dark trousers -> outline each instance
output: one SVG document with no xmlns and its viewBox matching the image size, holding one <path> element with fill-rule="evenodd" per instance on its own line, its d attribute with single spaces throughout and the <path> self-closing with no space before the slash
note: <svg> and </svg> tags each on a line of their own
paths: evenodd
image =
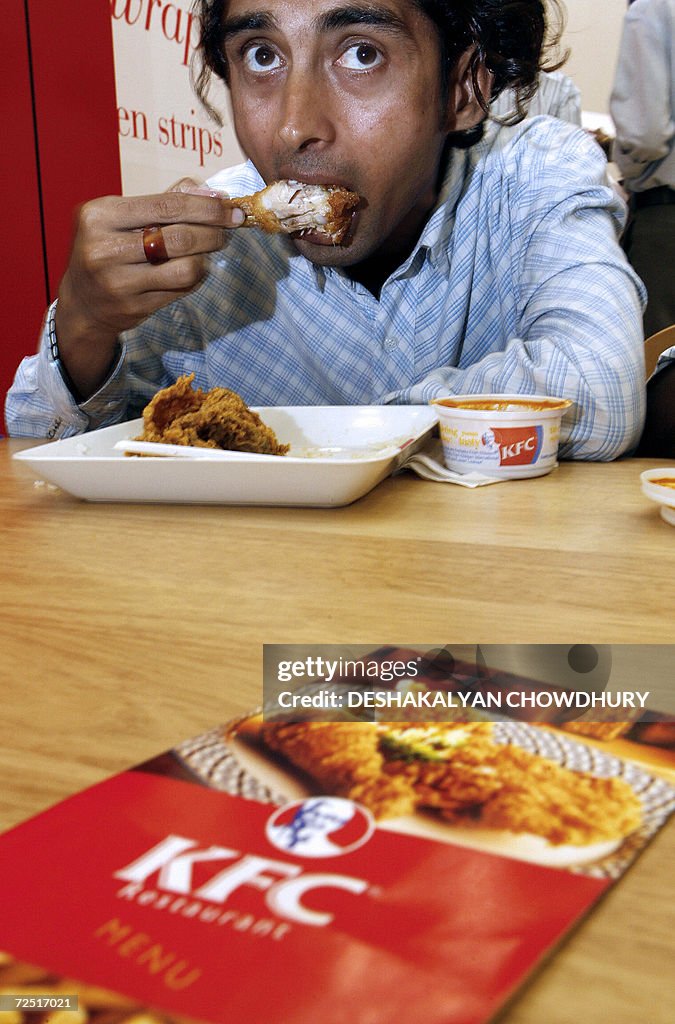
<svg viewBox="0 0 675 1024">
<path fill-rule="evenodd" d="M 630 263 L 647 288 L 648 302 L 644 318 L 645 338 L 675 323 L 675 201 L 649 205 L 639 205 L 639 199 L 631 201 L 631 217 L 623 241 L 623 246 Z M 672 196 L 675 200 L 675 190 L 661 189 L 651 191 Z"/>
<path fill-rule="evenodd" d="M 645 427 L 641 440 L 635 455 L 641 457 L 675 458 L 675 362 L 669 364 L 647 383 L 647 411 Z"/>
</svg>

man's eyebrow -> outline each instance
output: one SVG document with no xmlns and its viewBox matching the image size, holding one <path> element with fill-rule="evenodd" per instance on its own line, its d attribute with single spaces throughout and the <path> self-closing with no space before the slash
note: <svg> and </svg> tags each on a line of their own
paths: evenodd
<svg viewBox="0 0 675 1024">
<path fill-rule="evenodd" d="M 269 31 L 276 27 L 276 21 L 270 13 L 253 11 L 231 18 L 226 18 L 223 24 L 223 40 L 240 33 L 251 31 Z"/>
<path fill-rule="evenodd" d="M 397 31 L 405 30 L 405 22 L 386 7 L 366 3 L 362 4 L 347 4 L 328 11 L 315 18 L 314 27 L 317 32 L 329 32 L 356 25 L 366 25 L 382 27 Z M 276 20 L 270 12 L 254 10 L 225 19 L 223 25 L 223 40 L 243 32 L 270 31 L 278 27 Z"/>
<path fill-rule="evenodd" d="M 315 22 L 315 27 L 320 31 L 330 32 L 358 24 L 381 27 L 399 31 L 405 29 L 405 22 L 396 15 L 391 9 L 375 4 L 349 4 L 344 6 L 336 8 L 318 16 Z"/>
</svg>

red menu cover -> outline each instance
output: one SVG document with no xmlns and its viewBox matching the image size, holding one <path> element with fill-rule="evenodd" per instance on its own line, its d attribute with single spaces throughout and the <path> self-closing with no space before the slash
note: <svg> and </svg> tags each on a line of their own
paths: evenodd
<svg viewBox="0 0 675 1024">
<path fill-rule="evenodd" d="M 219 1024 L 282 1021 L 286 1024 L 375 1024 L 413 1015 L 427 1024 L 479 1024 L 489 1020 L 577 920 L 601 897 L 666 819 L 675 804 L 675 789 L 664 779 L 555 730 L 521 723 L 490 725 L 356 723 L 352 735 L 334 723 L 267 726 L 253 718 L 215 729 L 148 763 L 86 790 L 6 833 L 0 840 L 0 993 L 8 1000 L 45 998 L 44 1010 L 64 1009 L 63 1024 L 90 1019 L 95 1024 L 186 1018 Z M 574 818 L 572 807 L 587 798 L 609 800 L 607 835 Z M 556 805 L 550 794 L 571 785 L 570 803 Z M 523 790 L 522 770 L 540 782 Z M 62 1001 L 78 996 L 78 1012 Z M 15 1024 L 27 1003 L 16 1002 Z"/>
</svg>

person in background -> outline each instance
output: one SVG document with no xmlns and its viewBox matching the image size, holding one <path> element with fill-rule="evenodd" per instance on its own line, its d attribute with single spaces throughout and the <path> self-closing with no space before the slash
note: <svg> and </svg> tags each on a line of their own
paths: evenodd
<svg viewBox="0 0 675 1024">
<path fill-rule="evenodd" d="M 582 121 L 581 94 L 579 90 L 572 79 L 560 70 L 540 73 L 536 92 L 531 99 L 524 104 L 524 111 L 518 111 L 518 97 L 513 89 L 504 90 L 490 105 L 490 116 L 506 123 L 523 112 L 529 117 L 544 115 L 553 116 L 581 127 Z"/>
<path fill-rule="evenodd" d="M 635 0 L 626 13 L 614 82 L 610 100 L 610 111 L 615 127 L 615 138 L 611 155 L 620 172 L 622 185 L 630 197 L 631 218 L 625 235 L 624 244 L 629 260 L 646 286 L 648 298 L 644 321 L 647 337 L 675 323 L 675 128 L 675 0 Z"/>
<path fill-rule="evenodd" d="M 177 192 L 145 197 L 109 197 L 86 204 L 80 214 L 70 263 L 47 317 L 38 354 L 22 361 L 5 410 L 12 435 L 60 437 L 134 418 L 158 389 L 191 372 L 198 387 L 228 386 L 253 405 L 423 403 L 441 395 L 486 392 L 561 395 L 574 403 L 563 421 L 560 457 L 609 461 L 636 446 L 644 419 L 643 290 L 618 244 L 626 209 L 607 183 L 605 155 L 583 131 L 554 118 L 530 118 L 495 132 L 484 132 L 490 100 L 508 87 L 529 98 L 550 61 L 547 18 L 559 11 L 555 0 L 348 0 L 199 0 L 202 69 L 196 81 L 202 99 L 214 74 L 229 86 L 235 131 L 249 162 L 212 178 L 212 193 Z M 326 245 L 314 234 L 291 237 L 238 228 L 244 213 L 225 209 L 216 192 L 242 197 L 278 179 L 346 186 L 361 197 L 348 244 Z"/>
<path fill-rule="evenodd" d="M 616 134 L 611 156 L 620 170 L 623 186 L 629 195 L 630 217 L 623 243 L 629 260 L 647 287 L 648 300 L 644 318 L 645 334 L 649 336 L 675 324 L 675 0 L 634 0 L 626 13 L 610 106 Z M 636 455 L 675 457 L 675 345 L 664 353 L 647 387 L 647 418 L 644 432 Z"/>
</svg>

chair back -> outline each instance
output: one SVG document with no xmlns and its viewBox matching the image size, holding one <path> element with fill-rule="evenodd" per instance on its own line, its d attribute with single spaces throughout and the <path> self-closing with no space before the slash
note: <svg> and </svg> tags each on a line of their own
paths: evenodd
<svg viewBox="0 0 675 1024">
<path fill-rule="evenodd" d="M 675 323 L 654 334 L 645 340 L 645 351 L 646 373 L 647 380 L 651 375 L 655 368 L 658 358 L 663 351 L 675 345 Z"/>
</svg>

